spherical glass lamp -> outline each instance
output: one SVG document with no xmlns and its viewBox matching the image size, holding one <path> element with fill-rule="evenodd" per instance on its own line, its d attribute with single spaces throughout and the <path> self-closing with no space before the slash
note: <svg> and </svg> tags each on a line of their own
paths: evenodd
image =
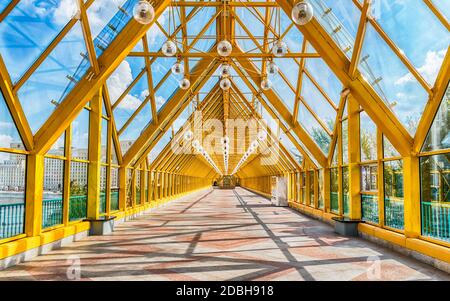
<svg viewBox="0 0 450 301">
<path fill-rule="evenodd" d="M 136 21 L 142 24 L 148 24 L 152 22 L 154 20 L 155 16 L 155 12 L 153 7 L 148 1 L 142 0 L 141 0 L 134 6 L 133 11 L 133 16 Z"/>
<path fill-rule="evenodd" d="M 284 57 L 288 51 L 286 43 L 280 40 L 278 40 L 274 45 L 272 49 L 272 52 L 275 57 Z"/>
<path fill-rule="evenodd" d="M 309 3 L 302 1 L 301 1 L 294 5 L 291 14 L 292 19 L 296 24 L 300 25 L 304 25 L 311 21 L 313 17 L 314 13 L 313 12 L 313 7 Z"/>
<path fill-rule="evenodd" d="M 273 75 L 277 74 L 279 70 L 279 68 L 273 61 L 271 62 L 267 65 L 267 70 L 268 74 Z"/>
<path fill-rule="evenodd" d="M 175 43 L 173 41 L 169 40 L 165 42 L 162 47 L 162 52 L 165 56 L 170 57 L 174 56 L 177 52 L 177 48 Z"/>
<path fill-rule="evenodd" d="M 228 64 L 222 64 L 221 68 L 220 69 L 220 75 L 221 77 L 225 77 L 230 76 L 231 72 L 231 66 Z"/>
<path fill-rule="evenodd" d="M 231 87 L 231 81 L 227 78 L 223 78 L 220 82 L 220 87 L 225 91 L 229 90 Z"/>
<path fill-rule="evenodd" d="M 222 40 L 222 41 L 218 43 L 217 47 L 217 51 L 220 56 L 224 57 L 228 57 L 232 52 L 232 46 L 230 42 L 226 40 Z"/>
<path fill-rule="evenodd" d="M 176 63 L 172 66 L 171 70 L 174 75 L 179 75 L 184 73 L 184 67 L 182 63 L 178 62 Z"/>
<path fill-rule="evenodd" d="M 179 87 L 184 90 L 186 90 L 190 88 L 190 84 L 191 84 L 189 80 L 190 79 L 184 78 L 179 82 Z"/>
<path fill-rule="evenodd" d="M 266 91 L 272 88 L 272 82 L 267 78 L 266 78 L 261 81 L 261 89 L 265 91 Z"/>
</svg>

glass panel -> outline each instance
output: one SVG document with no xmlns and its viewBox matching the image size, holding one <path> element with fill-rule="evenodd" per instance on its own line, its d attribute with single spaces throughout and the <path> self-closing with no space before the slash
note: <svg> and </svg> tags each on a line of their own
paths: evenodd
<svg viewBox="0 0 450 301">
<path fill-rule="evenodd" d="M 376 125 L 367 114 L 366 112 L 360 112 L 360 136 L 361 158 L 361 162 L 375 160 L 377 159 L 377 129 Z"/>
<path fill-rule="evenodd" d="M 301 198 L 302 204 L 306 204 L 306 172 L 302 172 L 301 175 L 301 193 L 302 197 Z"/>
<path fill-rule="evenodd" d="M 318 198 L 318 205 L 320 209 L 323 209 L 324 207 L 324 188 L 323 190 L 324 184 L 324 173 L 323 169 L 321 169 L 319 170 L 318 179 L 318 189 L 319 193 Z"/>
<path fill-rule="evenodd" d="M 362 209 L 362 220 L 364 221 L 371 222 L 377 224 L 379 223 L 378 200 L 378 196 L 376 195 L 371 195 L 363 194 L 361 195 Z"/>
<path fill-rule="evenodd" d="M 342 160 L 343 164 L 348 164 L 349 159 L 348 148 L 348 119 L 342 121 Z"/>
<path fill-rule="evenodd" d="M 108 138 L 108 120 L 104 119 L 102 119 L 101 126 L 101 162 L 103 163 L 107 163 L 107 154 L 108 140 L 111 140 L 109 139 Z"/>
<path fill-rule="evenodd" d="M 0 24 L 0 51 L 11 77 L 12 81 L 15 82 L 20 79 L 25 72 L 42 53 L 77 11 L 76 5 L 67 1 L 50 1 L 19 1 L 15 7 Z M 0 5 L 0 11 L 2 11 L 5 0 Z"/>
<path fill-rule="evenodd" d="M 403 201 L 404 203 L 403 186 L 403 163 L 400 159 L 395 161 L 384 162 L 384 176 L 385 212 L 385 225 L 394 228 L 403 230 L 404 226 L 404 208 Z"/>
<path fill-rule="evenodd" d="M 127 169 L 126 174 L 126 206 L 127 208 L 131 208 L 133 206 L 132 193 L 132 180 L 133 170 L 131 169 Z"/>
<path fill-rule="evenodd" d="M 338 186 L 339 186 L 338 181 L 338 168 L 331 168 L 330 171 L 330 193 L 331 211 L 335 213 L 339 213 L 339 203 L 338 198 L 339 200 L 338 193 L 339 193 Z"/>
<path fill-rule="evenodd" d="M 24 233 L 25 209 L 25 183 L 26 155 L 12 154 L 0 152 L 0 234 L 0 240 L 18 235 Z"/>
<path fill-rule="evenodd" d="M 70 166 L 70 190 L 69 213 L 69 220 L 71 221 L 78 220 L 86 218 L 87 210 L 87 187 L 88 165 L 87 163 L 81 162 L 71 161 Z"/>
<path fill-rule="evenodd" d="M 361 190 L 367 192 L 374 192 L 378 191 L 377 183 L 378 169 L 377 165 L 375 164 L 373 165 L 365 165 L 361 166 Z"/>
<path fill-rule="evenodd" d="M 37 131 L 50 115 L 82 77 L 90 66 L 89 61 L 85 59 L 87 53 L 80 23 L 77 23 L 42 63 L 25 83 L 18 91 L 18 96 L 33 133 Z"/>
<path fill-rule="evenodd" d="M 406 67 L 389 47 L 382 39 L 370 23 L 368 23 L 359 66 L 361 72 L 365 78 L 373 87 L 386 104 L 397 116 L 410 133 L 414 135 L 423 110 L 428 99 L 428 94 L 412 75 L 410 75 Z"/>
<path fill-rule="evenodd" d="M 63 197 L 64 175 L 64 166 L 65 162 L 63 160 L 50 158 L 44 158 L 44 187 L 42 221 L 42 228 L 46 228 L 61 224 L 63 223 Z"/>
<path fill-rule="evenodd" d="M 0 147 L 3 148 L 20 149 L 24 149 L 24 147 L 20 135 L 12 118 L 9 110 L 3 97 L 3 93 L 0 93 Z"/>
<path fill-rule="evenodd" d="M 417 70 L 431 86 L 433 86 L 441 65 L 445 56 L 450 40 L 450 35 L 444 26 L 427 6 L 424 1 L 410 0 L 395 1 L 387 0 L 376 0 L 371 3 L 373 10 L 373 14 L 377 21 L 388 35 L 408 58 Z M 404 75 L 411 79 L 412 75 L 409 72 Z M 442 0 L 434 2 L 447 2 Z"/>
<path fill-rule="evenodd" d="M 314 194 L 314 171 L 309 171 L 309 193 L 310 191 L 309 195 L 310 205 L 313 206 L 314 206 Z"/>
<path fill-rule="evenodd" d="M 349 171 L 348 167 L 342 167 L 342 186 L 343 192 L 342 190 L 343 206 L 343 211 L 345 216 L 348 216 L 350 208 L 350 204 L 349 187 Z"/>
<path fill-rule="evenodd" d="M 308 110 L 304 106 L 300 105 L 298 115 L 298 119 L 300 123 L 311 136 L 313 139 L 325 154 L 329 153 L 330 141 L 331 143 L 331 138 L 328 134 L 322 127 Z"/>
<path fill-rule="evenodd" d="M 389 140 L 388 138 L 383 135 L 383 146 L 384 158 L 400 157 L 400 153 L 396 150 Z"/>
<path fill-rule="evenodd" d="M 422 225 L 422 235 L 445 241 L 450 242 L 450 153 L 420 158 L 421 188 L 421 203 Z"/>
<path fill-rule="evenodd" d="M 321 58 L 306 59 L 305 67 L 309 73 L 323 90 L 326 95 L 333 101 L 335 105 L 338 105 L 340 100 L 340 96 L 343 86 L 331 69 L 328 66 Z"/>
<path fill-rule="evenodd" d="M 88 158 L 89 133 L 89 111 L 84 108 L 72 124 L 72 144 L 71 157 L 76 159 L 87 160 Z"/>
<path fill-rule="evenodd" d="M 99 213 L 102 214 L 106 213 L 107 208 L 106 207 L 106 200 L 107 180 L 107 167 L 105 166 L 101 166 L 100 171 L 100 196 L 99 209 Z"/>
<path fill-rule="evenodd" d="M 135 200 L 137 205 L 140 205 L 141 203 L 141 171 L 139 170 L 135 170 L 135 180 L 134 184 L 135 190 Z"/>
<path fill-rule="evenodd" d="M 445 149 L 450 148 L 450 84 L 447 88 L 445 95 L 442 101 L 439 109 L 435 117 L 422 149 L 422 151 L 431 151 Z"/>
<path fill-rule="evenodd" d="M 113 211 L 119 210 L 119 172 L 118 168 L 111 168 L 111 187 L 110 189 L 111 193 L 110 210 Z"/>
</svg>

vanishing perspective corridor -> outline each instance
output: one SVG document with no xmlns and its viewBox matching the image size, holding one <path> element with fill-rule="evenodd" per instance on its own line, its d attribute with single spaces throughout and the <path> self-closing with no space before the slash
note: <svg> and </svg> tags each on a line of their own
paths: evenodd
<svg viewBox="0 0 450 301">
<path fill-rule="evenodd" d="M 208 190 L 156 209 L 152 212 L 116 226 L 114 234 L 103 236 L 91 236 L 80 241 L 0 272 L 0 280 L 68 280 L 68 269 L 78 260 L 81 272 L 81 280 L 311 280 L 450 280 L 448 275 L 427 265 L 359 238 L 346 238 L 335 234 L 332 227 L 303 215 L 289 208 L 273 207 L 269 200 L 242 188 L 230 190 Z"/>
</svg>

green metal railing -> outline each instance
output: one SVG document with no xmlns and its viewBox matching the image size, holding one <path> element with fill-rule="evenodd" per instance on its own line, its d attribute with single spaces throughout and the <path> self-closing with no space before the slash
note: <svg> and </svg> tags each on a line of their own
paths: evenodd
<svg viewBox="0 0 450 301">
<path fill-rule="evenodd" d="M 385 197 L 385 225 L 389 227 L 401 230 L 405 229 L 404 228 L 404 206 L 403 199 L 397 199 L 389 198 Z"/>
<path fill-rule="evenodd" d="M 110 210 L 113 211 L 119 210 L 119 193 L 118 189 L 112 189 L 111 191 Z"/>
<path fill-rule="evenodd" d="M 379 216 L 378 201 L 378 197 L 374 195 L 361 194 L 361 198 L 362 220 L 367 222 L 371 222 L 377 224 L 379 223 Z"/>
<path fill-rule="evenodd" d="M 422 235 L 430 237 L 449 242 L 450 240 L 450 204 L 446 204 L 434 202 L 421 202 L 422 222 Z"/>
<path fill-rule="evenodd" d="M 337 213 L 339 212 L 339 207 L 338 192 L 332 192 L 330 193 L 331 211 Z"/>
<path fill-rule="evenodd" d="M 63 200 L 61 199 L 50 199 L 46 200 L 43 200 L 42 217 L 42 227 L 43 229 L 57 225 L 58 225 L 63 223 Z"/>
<path fill-rule="evenodd" d="M 24 204 L 0 204 L 0 239 L 12 237 L 24 233 L 24 223 L 23 223 L 25 215 L 25 211 Z"/>
<path fill-rule="evenodd" d="M 82 219 L 86 218 L 87 214 L 87 195 L 82 195 L 78 196 L 71 196 L 70 198 L 69 211 L 69 221 L 79 220 Z"/>
</svg>

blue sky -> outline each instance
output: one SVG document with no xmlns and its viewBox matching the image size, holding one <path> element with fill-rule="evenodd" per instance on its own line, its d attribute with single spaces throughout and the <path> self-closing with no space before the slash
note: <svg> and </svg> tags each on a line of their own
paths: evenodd
<svg viewBox="0 0 450 301">
<path fill-rule="evenodd" d="M 450 41 L 450 34 L 421 0 L 374 0 L 373 14 L 380 25 L 416 68 L 426 81 L 432 86 Z M 0 26 L 0 51 L 13 81 L 17 81 L 69 21 L 75 9 L 73 0 L 49 1 L 39 0 L 22 0 Z M 83 59 L 79 53 L 86 53 L 80 23 L 74 27 L 19 91 L 18 95 L 33 131 L 35 133 L 56 107 L 49 100 L 58 100 L 69 82 L 66 76 L 72 74 Z M 367 30 L 362 56 L 370 55 L 367 61 L 375 77 L 382 79 L 376 91 L 386 94 L 386 101 L 406 127 L 410 118 L 419 118 L 429 97 L 423 88 L 370 25 Z M 108 82 L 108 89 L 114 102 L 133 80 L 144 66 L 143 58 L 127 58 L 111 76 Z M 307 59 L 306 67 L 313 78 L 317 81 L 337 106 L 342 85 L 322 59 Z M 359 10 L 351 0 L 323 0 L 325 4 L 332 8 L 333 13 L 346 29 L 346 39 L 354 39 L 359 21 Z M 95 0 L 88 13 L 93 37 L 97 36 L 117 11 L 117 6 L 123 4 L 125 0 Z M 148 95 L 147 78 L 145 74 L 114 112 L 119 129 Z M 335 118 L 334 110 L 317 90 L 310 81 L 305 80 L 302 95 L 308 104 L 322 121 Z M 146 104 L 136 118 L 124 132 L 120 140 L 134 140 L 151 119 L 150 105 Z M 275 91 L 289 109 L 293 110 L 295 94 L 280 76 L 272 78 Z M 156 91 L 155 97 L 159 110 L 177 87 L 179 78 L 172 76 Z M 254 35 L 262 36 L 265 29 L 259 20 L 245 9 L 239 8 L 237 13 Z M 175 58 L 158 58 L 152 66 L 152 76 L 155 86 L 175 62 Z M 276 62 L 292 86 L 296 88 L 298 65 L 291 59 L 277 59 Z M 205 8 L 187 26 L 188 34 L 197 34 L 214 13 L 214 8 Z M 4 107 L 0 106 L 0 135 L 4 141 L 17 140 L 17 134 L 10 128 Z M 158 26 L 153 26 L 147 33 L 151 51 L 158 51 L 166 39 Z M 284 38 L 292 52 L 299 52 L 304 38 L 294 26 Z M 319 124 L 303 105 L 299 111 L 299 121 L 310 131 Z M 191 51 L 208 51 L 214 40 L 201 39 Z M 444 14 L 450 11 L 450 1 L 434 1 Z M 246 50 L 254 49 L 256 44 L 243 39 L 238 41 L 240 47 Z M 285 30 L 292 21 L 282 12 L 281 31 Z M 168 12 L 158 19 L 168 32 Z M 206 30 L 206 35 L 215 35 L 215 22 Z M 237 24 L 236 33 L 245 36 L 243 29 Z M 138 44 L 133 51 L 142 51 L 142 45 Z M 328 29 L 326 20 L 318 19 Z M 369 77 L 365 69 L 361 69 L 369 81 Z M 8 2 L 2 1 L 0 11 Z M 254 61 L 257 66 L 261 66 L 261 61 Z M 196 61 L 192 59 L 190 67 L 194 66 Z M 264 9 L 259 8 L 260 14 L 264 15 Z M 312 0 L 316 7 L 319 0 Z M 80 146 L 85 142 L 80 138 Z M 209 87 L 216 82 L 210 81 Z M 409 131 L 414 135 L 414 128 Z"/>
</svg>

